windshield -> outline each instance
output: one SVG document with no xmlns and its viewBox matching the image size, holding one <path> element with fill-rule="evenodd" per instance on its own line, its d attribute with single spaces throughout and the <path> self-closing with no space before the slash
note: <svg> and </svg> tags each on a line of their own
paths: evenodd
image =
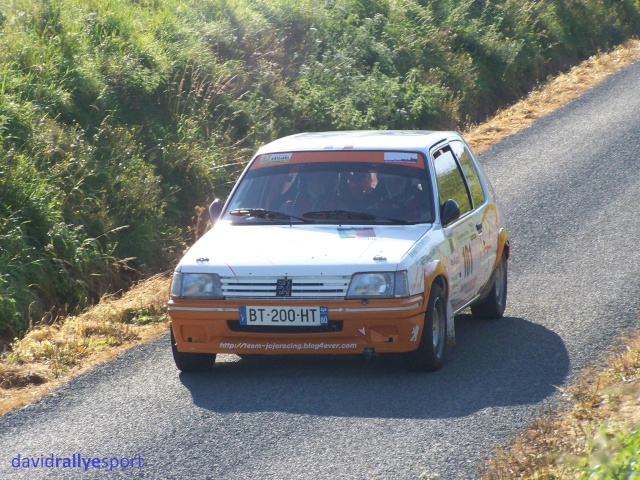
<svg viewBox="0 0 640 480">
<path fill-rule="evenodd" d="M 329 151 L 325 152 L 300 152 L 265 155 L 258 157 L 240 181 L 222 217 L 235 223 L 270 223 L 405 224 L 434 222 L 434 213 L 430 182 L 422 154 L 398 152 Z"/>
</svg>

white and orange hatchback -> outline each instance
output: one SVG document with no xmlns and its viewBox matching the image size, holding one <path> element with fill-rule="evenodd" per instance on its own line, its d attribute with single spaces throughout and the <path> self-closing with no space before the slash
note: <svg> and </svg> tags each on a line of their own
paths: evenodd
<svg viewBox="0 0 640 480">
<path fill-rule="evenodd" d="M 226 203 L 216 199 L 209 209 L 214 226 L 187 252 L 175 269 L 168 306 L 171 323 L 171 343 L 175 363 L 181 371 L 210 369 L 218 354 L 365 354 L 402 353 L 409 368 L 431 372 L 441 367 L 446 344 L 455 343 L 454 316 L 469 306 L 476 318 L 502 318 L 507 296 L 508 235 L 493 187 L 461 136 L 454 132 L 410 131 L 356 131 L 300 134 L 283 138 L 260 148 L 239 179 Z"/>
</svg>

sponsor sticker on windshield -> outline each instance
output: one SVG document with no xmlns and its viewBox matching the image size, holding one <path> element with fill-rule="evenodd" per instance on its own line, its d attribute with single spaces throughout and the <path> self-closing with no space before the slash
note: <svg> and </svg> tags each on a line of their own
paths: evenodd
<svg viewBox="0 0 640 480">
<path fill-rule="evenodd" d="M 398 163 L 414 165 L 418 163 L 418 153 L 396 152 L 384 152 L 384 163 Z"/>
<path fill-rule="evenodd" d="M 262 155 L 259 161 L 260 165 L 271 165 L 288 163 L 292 156 L 292 153 L 279 153 L 277 154 L 272 154 Z"/>
</svg>

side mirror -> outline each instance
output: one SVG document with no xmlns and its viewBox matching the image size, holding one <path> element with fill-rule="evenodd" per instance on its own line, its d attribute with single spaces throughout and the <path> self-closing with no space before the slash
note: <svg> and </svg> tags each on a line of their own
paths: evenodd
<svg viewBox="0 0 640 480">
<path fill-rule="evenodd" d="M 451 223 L 460 217 L 460 208 L 456 201 L 452 199 L 448 199 L 441 207 L 441 220 L 443 227 Z"/>
<path fill-rule="evenodd" d="M 221 213 L 224 203 L 223 201 L 217 198 L 210 204 L 209 208 L 209 212 L 210 218 L 212 223 L 215 223 L 219 217 Z"/>
</svg>

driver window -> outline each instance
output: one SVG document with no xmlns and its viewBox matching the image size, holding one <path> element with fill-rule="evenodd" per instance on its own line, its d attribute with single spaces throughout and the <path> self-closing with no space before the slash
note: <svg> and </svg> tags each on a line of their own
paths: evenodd
<svg viewBox="0 0 640 480">
<path fill-rule="evenodd" d="M 450 148 L 448 146 L 440 149 L 433 154 L 433 160 L 436 176 L 436 180 L 438 189 L 440 206 L 442 206 L 446 200 L 451 199 L 455 200 L 459 204 L 461 217 L 471 210 L 471 206 L 466 186 L 458 164 Z"/>
</svg>

